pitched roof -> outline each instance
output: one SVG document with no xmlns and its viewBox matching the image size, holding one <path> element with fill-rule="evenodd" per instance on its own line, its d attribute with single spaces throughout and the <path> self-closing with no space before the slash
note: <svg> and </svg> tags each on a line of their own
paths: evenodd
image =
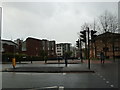
<svg viewBox="0 0 120 90">
<path fill-rule="evenodd" d="M 2 43 L 6 43 L 9 44 L 7 43 L 11 44 L 9 43 L 16 45 L 18 45 L 16 43 L 10 40 L 1 40 Z"/>
<path fill-rule="evenodd" d="M 95 39 L 109 39 L 114 37 L 115 38 L 120 38 L 120 33 L 115 33 L 108 32 L 101 34 L 96 37 Z"/>
</svg>

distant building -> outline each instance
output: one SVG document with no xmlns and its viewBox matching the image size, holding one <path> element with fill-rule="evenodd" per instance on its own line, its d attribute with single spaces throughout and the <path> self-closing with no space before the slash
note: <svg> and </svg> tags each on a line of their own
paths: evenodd
<svg viewBox="0 0 120 90">
<path fill-rule="evenodd" d="M 120 34 L 116 33 L 113 33 L 108 32 L 101 34 L 96 37 L 95 39 L 95 43 L 91 43 L 90 56 L 93 57 L 97 57 L 97 59 L 100 55 L 100 52 L 103 51 L 106 57 L 107 58 L 111 58 L 115 57 L 116 58 L 120 58 Z"/>
<path fill-rule="evenodd" d="M 26 41 L 23 41 L 22 44 L 22 53 L 26 53 Z"/>
<path fill-rule="evenodd" d="M 18 45 L 12 41 L 10 40 L 2 40 L 1 43 L 1 52 L 4 53 L 18 53 Z"/>
<path fill-rule="evenodd" d="M 63 48 L 61 44 L 56 44 L 56 53 L 58 57 L 63 56 Z"/>
<path fill-rule="evenodd" d="M 56 46 L 55 41 L 49 41 L 48 44 L 49 44 L 48 47 L 48 56 L 51 57 L 56 57 L 56 49 L 55 44 Z"/>
<path fill-rule="evenodd" d="M 26 54 L 29 56 L 39 56 L 41 50 L 43 50 L 42 45 L 42 43 L 39 39 L 31 38 L 30 37 L 26 39 Z"/>
<path fill-rule="evenodd" d="M 42 54 L 43 52 L 47 54 L 48 57 L 55 57 L 56 55 L 56 54 L 55 50 L 56 52 L 55 48 L 56 50 L 55 46 L 55 41 L 51 41 L 44 39 L 41 40 L 39 39 L 29 37 L 29 39 L 28 37 L 24 43 L 25 44 L 27 45 L 23 45 L 26 47 L 26 54 L 30 56 L 41 56 L 41 52 Z"/>
<path fill-rule="evenodd" d="M 72 53 L 71 57 L 77 58 L 78 56 L 78 49 L 75 47 L 71 46 L 70 49 L 72 50 L 70 50 Z"/>
<path fill-rule="evenodd" d="M 22 53 L 22 48 L 23 40 L 18 39 L 13 41 L 18 45 L 18 52 L 21 53 Z"/>
<path fill-rule="evenodd" d="M 58 43 L 60 44 L 56 44 L 56 53 L 58 57 L 63 57 L 65 52 L 70 52 L 70 45 L 72 44 L 68 43 Z"/>
</svg>

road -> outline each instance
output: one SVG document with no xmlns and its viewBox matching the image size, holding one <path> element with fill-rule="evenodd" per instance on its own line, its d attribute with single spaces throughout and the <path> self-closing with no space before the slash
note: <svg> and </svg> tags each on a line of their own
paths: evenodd
<svg viewBox="0 0 120 90">
<path fill-rule="evenodd" d="M 93 64 L 92 63 L 91 68 L 95 70 L 97 75 L 103 79 L 107 79 L 105 80 L 110 82 L 108 83 L 112 83 L 111 84 L 115 86 L 113 87 L 118 87 L 118 63 L 108 63 L 104 64 L 100 65 L 102 64 Z"/>
<path fill-rule="evenodd" d="M 96 73 L 40 73 L 20 72 L 3 72 L 2 75 L 2 84 L 3 88 L 32 88 L 36 89 L 47 88 L 62 88 L 59 90 L 64 90 L 64 88 L 117 88 L 118 86 L 118 64 L 116 63 L 107 63 L 103 64 L 97 63 L 92 63 L 91 65 L 91 69 L 96 71 L 94 72 Z M 38 64 L 34 63 L 32 64 L 19 64 L 16 66 L 21 67 L 25 67 L 33 66 L 33 67 L 38 65 L 39 66 L 52 66 L 64 67 L 64 64 Z M 68 67 L 75 67 L 80 68 L 83 66 L 81 66 L 82 64 L 68 64 Z M 13 67 L 9 64 L 5 64 L 4 63 L 3 68 L 6 68 Z M 87 65 L 85 62 L 84 64 Z"/>
<path fill-rule="evenodd" d="M 110 83 L 106 83 L 106 81 L 99 77 L 97 74 L 93 73 L 19 73 L 9 72 L 5 72 L 1 75 L 3 75 L 3 81 L 2 79 L 3 88 L 47 88 L 47 87 L 51 88 L 57 86 L 65 88 L 111 88 L 111 84 Z"/>
</svg>

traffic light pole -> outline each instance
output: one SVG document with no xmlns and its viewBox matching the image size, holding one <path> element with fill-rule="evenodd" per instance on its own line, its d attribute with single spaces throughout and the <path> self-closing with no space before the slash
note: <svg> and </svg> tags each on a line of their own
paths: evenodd
<svg viewBox="0 0 120 90">
<path fill-rule="evenodd" d="M 86 39 L 85 46 L 85 59 L 87 59 L 87 41 Z"/>
<path fill-rule="evenodd" d="M 82 63 L 83 61 L 82 54 L 82 50 L 81 39 L 80 40 L 80 49 L 79 47 L 80 53 L 80 57 Z"/>
<path fill-rule="evenodd" d="M 79 32 L 83 35 L 80 35 L 81 39 L 81 41 L 85 43 L 85 56 L 84 54 L 86 60 L 87 58 L 87 45 L 86 40 L 87 42 L 86 37 L 86 30 L 82 31 Z"/>
<path fill-rule="evenodd" d="M 90 46 L 89 33 L 89 26 L 88 28 L 88 32 L 87 30 L 88 34 L 88 69 L 90 69 Z"/>
<path fill-rule="evenodd" d="M 95 52 L 94 57 L 96 57 L 96 48 L 95 37 L 98 36 L 94 34 L 98 31 L 93 30 L 95 31 L 91 30 L 91 42 L 93 49 L 92 47 L 92 51 L 94 48 L 94 54 Z M 94 46 L 94 47 L 93 48 L 93 46 Z M 93 53 L 92 54 L 93 56 Z"/>
</svg>

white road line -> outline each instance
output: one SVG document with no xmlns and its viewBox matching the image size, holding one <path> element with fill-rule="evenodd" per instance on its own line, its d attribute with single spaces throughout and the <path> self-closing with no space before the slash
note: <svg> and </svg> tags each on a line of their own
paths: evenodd
<svg viewBox="0 0 120 90">
<path fill-rule="evenodd" d="M 31 73 L 17 73 L 15 74 L 27 75 L 31 75 Z"/>
<path fill-rule="evenodd" d="M 109 81 L 106 81 L 106 83 L 109 83 Z"/>
<path fill-rule="evenodd" d="M 99 76 L 101 74 L 98 73 L 97 75 Z"/>
<path fill-rule="evenodd" d="M 66 73 L 63 73 L 63 75 L 66 75 Z"/>
<path fill-rule="evenodd" d="M 101 77 L 99 78 L 103 78 L 103 80 L 106 80 L 102 75 L 100 76 L 99 72 L 97 75 Z M 107 81 L 105 82 L 108 84 L 111 82 Z M 111 88 L 115 86 L 114 85 L 110 85 Z"/>
<path fill-rule="evenodd" d="M 110 87 L 114 87 L 114 85 L 110 85 Z"/>
<path fill-rule="evenodd" d="M 103 80 L 106 80 L 104 77 Z"/>
<path fill-rule="evenodd" d="M 52 86 L 50 87 L 44 87 L 47 88 L 58 88 L 58 86 Z"/>
<path fill-rule="evenodd" d="M 63 86 L 59 86 L 59 89 L 57 90 L 64 90 L 64 87 Z"/>
</svg>

